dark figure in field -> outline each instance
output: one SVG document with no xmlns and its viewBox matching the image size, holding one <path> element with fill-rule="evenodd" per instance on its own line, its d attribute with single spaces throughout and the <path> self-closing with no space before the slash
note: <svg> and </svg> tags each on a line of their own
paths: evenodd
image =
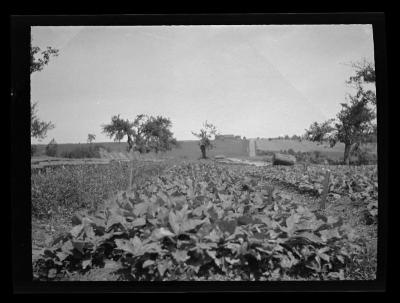
<svg viewBox="0 0 400 303">
<path fill-rule="evenodd" d="M 202 155 L 202 158 L 205 159 L 206 157 L 206 146 L 205 144 L 201 144 L 200 147 Z"/>
</svg>

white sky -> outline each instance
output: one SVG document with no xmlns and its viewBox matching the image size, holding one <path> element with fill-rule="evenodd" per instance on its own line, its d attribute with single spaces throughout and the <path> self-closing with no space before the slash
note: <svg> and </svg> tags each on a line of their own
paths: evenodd
<svg viewBox="0 0 400 303">
<path fill-rule="evenodd" d="M 335 116 L 346 94 L 352 90 L 345 82 L 353 72 L 348 63 L 365 58 L 373 61 L 372 25 L 230 25 L 226 26 L 143 26 L 121 27 L 32 27 L 33 45 L 43 48 L 50 46 L 59 49 L 59 56 L 52 59 L 47 67 L 31 75 L 31 99 L 38 102 L 39 117 L 56 125 L 41 142 L 32 139 L 32 143 L 48 143 L 53 137 L 59 143 L 86 143 L 87 133 L 95 133 L 97 142 L 112 141 L 101 132 L 101 125 L 110 122 L 113 115 L 120 114 L 122 118 L 133 120 L 137 114 L 162 115 L 172 119 L 174 134 L 178 140 L 196 139 L 190 131 L 198 131 L 205 119 L 215 124 L 220 133 L 240 135 L 249 138 L 301 134 L 314 121 L 321 121 Z"/>
</svg>

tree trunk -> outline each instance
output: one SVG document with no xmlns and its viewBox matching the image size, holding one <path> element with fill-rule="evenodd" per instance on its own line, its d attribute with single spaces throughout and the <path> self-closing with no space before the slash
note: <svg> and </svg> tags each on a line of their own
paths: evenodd
<svg viewBox="0 0 400 303">
<path fill-rule="evenodd" d="M 132 150 L 133 146 L 133 142 L 130 136 L 128 136 L 128 141 L 127 139 L 128 147 L 128 152 L 130 152 Z"/>
<path fill-rule="evenodd" d="M 350 163 L 350 156 L 351 144 L 349 143 L 345 143 L 344 156 L 344 163 L 347 165 L 351 164 Z"/>
<path fill-rule="evenodd" d="M 202 154 L 202 158 L 205 159 L 206 159 L 206 149 L 205 145 L 200 145 L 201 152 Z"/>
</svg>

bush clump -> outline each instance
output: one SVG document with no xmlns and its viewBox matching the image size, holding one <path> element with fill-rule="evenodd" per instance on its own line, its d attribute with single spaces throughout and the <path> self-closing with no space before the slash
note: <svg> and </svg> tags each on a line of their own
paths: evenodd
<svg viewBox="0 0 400 303">
<path fill-rule="evenodd" d="M 54 138 L 50 141 L 50 142 L 46 147 L 46 152 L 45 150 L 46 155 L 52 157 L 56 157 L 57 155 L 58 146 Z M 32 154 L 32 151 L 31 152 Z"/>
<path fill-rule="evenodd" d="M 84 158 L 101 158 L 100 152 L 100 148 L 106 149 L 105 148 L 105 147 L 100 145 L 96 145 L 90 144 L 88 145 L 84 145 L 77 147 L 70 151 L 66 151 L 62 152 L 61 156 L 64 158 L 71 158 L 75 159 Z"/>
</svg>

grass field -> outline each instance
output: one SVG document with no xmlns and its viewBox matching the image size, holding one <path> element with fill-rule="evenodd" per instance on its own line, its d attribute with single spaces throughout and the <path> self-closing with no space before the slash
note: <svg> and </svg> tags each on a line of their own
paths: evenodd
<svg viewBox="0 0 400 303">
<path fill-rule="evenodd" d="M 198 143 L 198 141 L 193 140 L 191 141 L 179 141 L 179 147 L 171 150 L 164 153 L 160 153 L 157 155 L 154 153 L 148 153 L 152 157 L 157 156 L 171 158 L 184 159 L 197 159 L 201 155 Z M 215 148 L 207 152 L 208 157 L 220 154 L 231 157 L 238 156 L 243 156 L 247 155 L 247 141 L 232 141 L 226 140 L 224 141 L 218 141 L 214 142 Z M 99 143 L 94 143 L 94 145 L 98 145 L 103 147 L 110 152 L 119 152 L 126 153 L 127 146 L 126 142 L 103 142 Z M 71 152 L 74 148 L 87 146 L 90 144 L 58 144 L 58 150 L 57 154 L 60 155 L 66 152 Z M 37 150 L 34 156 L 41 156 L 45 154 L 46 145 L 37 145 Z"/>
<path fill-rule="evenodd" d="M 256 149 L 264 151 L 278 152 L 281 151 L 287 151 L 291 149 L 295 152 L 310 152 L 317 151 L 329 158 L 333 160 L 338 160 L 343 157 L 344 149 L 344 144 L 340 143 L 331 148 L 326 144 L 318 144 L 313 142 L 281 139 L 276 140 L 260 139 L 256 141 Z M 222 154 L 228 157 L 246 157 L 248 154 L 248 140 L 218 140 L 214 142 L 215 148 L 207 152 L 207 155 L 211 157 Z M 192 140 L 193 141 L 179 141 L 179 148 L 174 148 L 170 151 L 158 154 L 151 153 L 147 156 L 154 157 L 163 157 L 179 159 L 198 159 L 200 155 L 198 141 Z M 92 144 L 102 146 L 108 151 L 117 153 L 119 152 L 126 153 L 127 146 L 126 142 L 101 142 Z M 69 152 L 78 147 L 85 147 L 89 144 L 58 144 L 58 156 L 65 152 Z M 37 145 L 37 151 L 34 156 L 36 157 L 45 154 L 46 145 Z M 377 154 L 377 144 L 368 144 L 366 146 L 371 154 Z"/>
</svg>

